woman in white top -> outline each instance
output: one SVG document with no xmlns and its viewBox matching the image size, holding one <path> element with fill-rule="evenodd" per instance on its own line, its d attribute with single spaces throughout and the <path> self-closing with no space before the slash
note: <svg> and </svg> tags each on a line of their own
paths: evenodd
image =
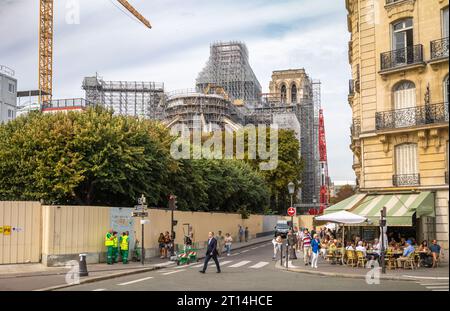
<svg viewBox="0 0 450 311">
<path fill-rule="evenodd" d="M 356 248 L 356 251 L 361 251 L 363 254 L 365 258 L 366 256 L 367 251 L 366 249 L 363 245 L 363 243 L 364 242 L 360 241 L 359 240 L 358 245 Z"/>
<path fill-rule="evenodd" d="M 230 256 L 231 250 L 232 240 L 233 242 L 231 235 L 228 233 L 227 233 L 224 240 L 225 244 L 225 249 L 227 253 L 227 256 Z"/>
<path fill-rule="evenodd" d="M 283 239 L 279 236 L 278 236 L 272 240 L 273 248 L 274 246 L 273 252 L 274 250 L 273 256 L 273 260 L 275 260 L 279 251 L 281 250 L 282 240 Z"/>
<path fill-rule="evenodd" d="M 350 243 L 352 242 L 347 242 L 346 250 L 348 250 L 353 251 L 354 249 L 352 244 Z"/>
</svg>

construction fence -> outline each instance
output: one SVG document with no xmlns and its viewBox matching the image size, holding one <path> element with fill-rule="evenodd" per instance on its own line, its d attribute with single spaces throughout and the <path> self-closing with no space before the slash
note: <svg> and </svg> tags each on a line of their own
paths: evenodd
<svg viewBox="0 0 450 311">
<path fill-rule="evenodd" d="M 121 233 L 129 230 L 131 243 L 130 249 L 134 248 L 135 239 L 141 239 L 141 228 L 140 219 L 131 218 L 132 208 L 103 207 L 91 206 L 50 206 L 42 205 L 38 202 L 18 202 L 0 202 L 0 264 L 42 263 L 48 266 L 58 266 L 63 265 L 70 260 L 77 260 L 80 253 L 87 253 L 87 263 L 94 263 L 106 262 L 104 236 L 110 228 Z M 241 214 L 174 211 L 174 218 L 178 222 L 174 229 L 176 235 L 175 244 L 182 244 L 188 225 L 192 230 L 194 242 L 202 248 L 206 243 L 209 231 L 216 231 L 221 230 L 223 234 L 230 233 L 236 242 L 238 238 L 238 226 L 248 227 L 250 238 L 272 233 L 278 219 L 283 217 L 271 215 L 252 215 L 247 219 L 242 219 Z M 164 209 L 149 209 L 149 223 L 145 225 L 144 238 L 146 253 L 146 257 L 153 257 L 159 254 L 157 241 L 160 233 L 170 232 L 171 216 L 171 211 Z"/>
</svg>

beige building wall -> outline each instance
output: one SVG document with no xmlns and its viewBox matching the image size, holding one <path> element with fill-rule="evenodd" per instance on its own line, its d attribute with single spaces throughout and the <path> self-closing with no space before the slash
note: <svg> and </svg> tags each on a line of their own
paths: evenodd
<svg viewBox="0 0 450 311">
<path fill-rule="evenodd" d="M 39 202 L 28 202 L 16 201 L 12 202 L 4 201 L 0 201 L 0 264 L 35 263 L 40 262 L 41 246 L 41 211 Z"/>
<path fill-rule="evenodd" d="M 375 114 L 394 110 L 394 88 L 401 82 L 408 81 L 414 84 L 415 107 L 424 112 L 425 104 L 438 106 L 442 114 L 444 108 L 445 80 L 449 75 L 448 57 L 432 57 L 431 52 L 432 41 L 444 39 L 443 20 L 443 10 L 449 6 L 449 0 L 345 0 L 348 13 L 348 30 L 351 35 L 349 46 L 349 61 L 351 65 L 352 79 L 350 83 L 349 102 L 353 114 L 352 136 L 350 147 L 354 154 L 353 168 L 357 177 L 359 189 L 363 192 L 374 191 L 432 191 L 436 193 L 436 235 L 442 245 L 448 249 L 448 208 L 448 159 L 448 107 L 445 119 L 438 122 L 414 124 L 407 127 L 392 126 L 388 127 L 377 127 Z M 382 54 L 394 50 L 393 41 L 393 24 L 408 18 L 413 18 L 413 45 L 423 45 L 423 59 L 404 66 L 388 66 L 382 69 Z M 405 143 L 417 143 L 417 163 L 420 180 L 419 184 L 395 186 L 392 179 L 396 172 L 395 147 Z"/>
</svg>

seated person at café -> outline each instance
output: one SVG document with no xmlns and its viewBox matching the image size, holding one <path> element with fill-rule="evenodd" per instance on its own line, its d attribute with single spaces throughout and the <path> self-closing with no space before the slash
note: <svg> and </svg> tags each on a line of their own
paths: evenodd
<svg viewBox="0 0 450 311">
<path fill-rule="evenodd" d="M 370 257 L 373 259 L 378 259 L 380 255 L 381 251 L 381 244 L 378 239 L 375 239 L 371 249 L 372 253 L 371 251 Z"/>
<path fill-rule="evenodd" d="M 431 244 L 430 249 L 432 255 L 433 263 L 432 262 L 432 267 L 435 268 L 437 267 L 437 262 L 439 259 L 441 249 L 440 245 L 437 244 L 437 240 L 434 239 L 432 242 L 432 246 Z"/>
<path fill-rule="evenodd" d="M 326 258 L 326 256 L 328 248 L 328 244 L 329 242 L 327 238 L 325 238 L 325 239 L 321 241 L 320 246 L 320 255 L 323 257 L 321 258 Z"/>
<path fill-rule="evenodd" d="M 351 242 L 347 242 L 346 250 L 348 250 L 353 251 L 354 249 L 353 244 Z"/>
<path fill-rule="evenodd" d="M 418 249 L 420 260 L 421 265 L 425 266 L 426 267 L 431 267 L 432 265 L 432 259 L 431 252 L 428 246 L 428 243 L 425 239 L 421 244 Z"/>
<path fill-rule="evenodd" d="M 401 238 L 399 245 L 401 247 L 406 247 L 406 239 L 405 238 Z M 412 242 L 409 240 L 411 244 L 412 246 Z"/>
<path fill-rule="evenodd" d="M 361 241 L 359 241 L 358 244 L 357 248 L 356 246 L 356 251 L 361 251 L 363 254 L 365 258 L 367 254 L 367 250 L 366 247 L 363 246 L 363 242 Z"/>
<path fill-rule="evenodd" d="M 406 247 L 404 249 L 403 254 L 401 257 L 397 258 L 397 263 L 398 267 L 403 267 L 403 262 L 407 260 L 408 260 L 409 255 L 415 251 L 414 247 L 412 246 L 412 242 L 409 240 L 404 243 L 406 243 Z"/>
</svg>

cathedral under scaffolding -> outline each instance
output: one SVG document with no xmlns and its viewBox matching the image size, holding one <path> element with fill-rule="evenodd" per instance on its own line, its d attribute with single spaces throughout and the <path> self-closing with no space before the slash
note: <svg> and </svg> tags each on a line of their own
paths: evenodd
<svg viewBox="0 0 450 311">
<path fill-rule="evenodd" d="M 195 89 L 176 91 L 165 93 L 163 83 L 147 82 L 105 81 L 97 76 L 85 78 L 82 86 L 86 93 L 86 100 L 112 109 L 117 114 L 161 120 L 170 128 L 182 124 L 190 131 L 197 129 L 208 133 L 219 128 L 237 130 L 248 124 L 264 124 L 268 125 L 275 124 L 280 128 L 293 130 L 300 143 L 300 153 L 304 163 L 304 170 L 299 179 L 302 183 L 298 206 L 302 211 L 319 206 L 317 201 L 320 196 L 319 148 L 318 133 L 321 85 L 319 81 L 312 80 L 303 69 L 293 69 L 273 71 L 268 93 L 263 94 L 259 83 L 249 63 L 248 50 L 244 43 L 239 42 L 213 43 L 210 48 L 211 55 L 205 67 L 199 74 L 196 81 Z"/>
</svg>

